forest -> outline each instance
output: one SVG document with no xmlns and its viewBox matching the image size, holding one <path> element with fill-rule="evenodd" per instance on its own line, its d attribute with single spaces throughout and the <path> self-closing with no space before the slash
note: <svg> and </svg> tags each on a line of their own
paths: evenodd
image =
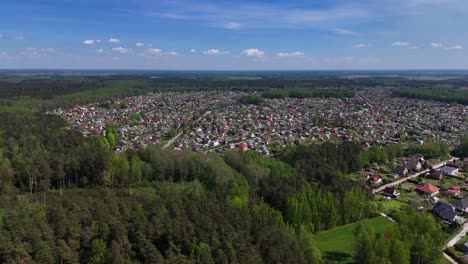
<svg viewBox="0 0 468 264">
<path fill-rule="evenodd" d="M 47 81 L 39 81 L 37 86 L 22 81 L 4 87 L 0 82 L 0 90 L 6 91 L 0 105 L 0 263 L 297 263 L 330 263 L 321 255 L 313 236 L 318 232 L 372 217 L 378 215 L 378 207 L 372 193 L 345 176 L 352 172 L 357 172 L 372 163 L 401 156 L 404 150 L 397 147 L 363 149 L 360 144 L 348 142 L 290 146 L 281 150 L 273 157 L 267 157 L 255 152 L 229 151 L 222 156 L 216 153 L 197 153 L 189 150 L 175 151 L 156 145 L 134 151 L 115 153 L 113 149 L 115 131 L 109 126 L 107 137 L 96 136 L 84 137 L 79 133 L 69 129 L 66 121 L 57 116 L 43 114 L 42 109 L 102 98 L 154 91 L 167 80 L 150 80 L 155 86 L 142 86 L 141 80 L 132 80 L 130 75 L 110 80 L 121 85 L 119 89 L 96 77 L 87 85 L 71 84 L 69 91 L 60 84 L 49 86 Z M 412 256 L 399 261 L 393 261 L 391 251 L 404 245 L 425 252 L 431 252 L 441 243 L 436 239 L 423 245 L 407 240 L 397 232 L 419 232 L 409 228 L 414 225 L 433 225 L 430 219 L 412 217 L 406 220 L 402 217 L 400 228 L 384 234 L 394 237 L 388 251 L 373 253 L 378 259 L 393 263 L 431 263 L 432 259 Z M 363 227 L 356 235 L 356 240 L 365 249 L 389 242 Z M 222 89 L 247 88 L 252 80 L 234 80 L 232 84 L 224 79 L 213 83 L 213 87 L 221 82 L 230 83 Z M 427 151 L 446 151 L 438 146 L 427 146 Z M 356 250 L 357 261 L 367 252 Z M 179 83 L 182 88 L 190 80 L 180 79 Z M 20 93 L 14 85 L 24 88 Z"/>
<path fill-rule="evenodd" d="M 401 97 L 413 98 L 417 99 L 432 100 L 451 103 L 457 103 L 465 105 L 468 105 L 468 91 L 465 90 L 465 88 L 447 88 L 443 89 L 439 88 L 412 88 L 408 89 L 399 89 L 393 90 L 393 95 Z"/>
</svg>

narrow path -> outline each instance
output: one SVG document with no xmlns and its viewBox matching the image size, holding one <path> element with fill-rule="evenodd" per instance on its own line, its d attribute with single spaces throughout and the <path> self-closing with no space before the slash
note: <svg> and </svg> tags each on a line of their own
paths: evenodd
<svg viewBox="0 0 468 264">
<path fill-rule="evenodd" d="M 398 224 L 393 218 L 389 216 L 384 213 L 380 213 L 380 215 L 386 218 L 390 221 L 396 224 Z"/>
<path fill-rule="evenodd" d="M 163 149 L 165 149 L 173 144 L 175 141 L 176 140 L 183 134 L 183 132 L 179 132 L 179 133 L 167 142 L 162 148 Z M 192 124 L 194 124 L 198 123 L 202 118 L 211 113 L 211 111 L 208 111 L 206 112 L 199 118 Z"/>
<path fill-rule="evenodd" d="M 454 260 L 454 259 L 444 252 L 443 251 L 443 255 L 446 260 L 453 264 L 460 264 Z"/>
<path fill-rule="evenodd" d="M 446 248 L 449 248 L 455 246 L 458 242 L 460 240 L 467 234 L 468 230 L 468 222 L 464 224 L 462 230 L 454 237 L 447 243 Z"/>
</svg>

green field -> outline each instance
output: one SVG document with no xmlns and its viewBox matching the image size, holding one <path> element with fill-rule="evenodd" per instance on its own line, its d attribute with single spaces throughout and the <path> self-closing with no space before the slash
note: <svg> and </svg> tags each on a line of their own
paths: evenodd
<svg viewBox="0 0 468 264">
<path fill-rule="evenodd" d="M 315 237 L 318 246 L 321 251 L 324 258 L 334 261 L 338 263 L 348 263 L 352 262 L 352 257 L 354 250 L 354 243 L 353 232 L 357 226 L 359 222 L 339 227 L 333 229 L 318 233 Z M 370 219 L 363 221 L 368 221 L 369 224 L 373 226 L 376 232 L 382 232 L 388 227 L 392 225 L 392 223 L 384 217 L 381 216 Z"/>
<path fill-rule="evenodd" d="M 392 200 L 385 201 L 381 201 L 381 203 L 383 206 L 383 212 L 385 213 L 389 213 L 396 210 L 397 211 L 401 209 L 401 207 L 407 205 L 407 203 L 400 201 L 396 199 L 390 199 Z"/>
</svg>

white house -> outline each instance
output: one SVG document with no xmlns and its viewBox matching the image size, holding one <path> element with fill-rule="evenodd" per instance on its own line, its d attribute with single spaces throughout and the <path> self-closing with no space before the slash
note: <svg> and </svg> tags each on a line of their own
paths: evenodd
<svg viewBox="0 0 468 264">
<path fill-rule="evenodd" d="M 449 166 L 445 166 L 439 169 L 446 175 L 453 176 L 458 176 L 459 170 L 458 168 L 448 167 Z"/>
</svg>

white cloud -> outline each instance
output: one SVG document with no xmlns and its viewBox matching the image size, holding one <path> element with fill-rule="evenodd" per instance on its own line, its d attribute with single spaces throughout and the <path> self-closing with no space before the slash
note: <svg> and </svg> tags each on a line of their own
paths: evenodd
<svg viewBox="0 0 468 264">
<path fill-rule="evenodd" d="M 103 53 L 105 51 L 102 49 L 98 49 L 97 52 L 99 53 Z"/>
<path fill-rule="evenodd" d="M 195 53 L 198 52 L 194 49 L 191 49 L 190 51 L 191 53 Z"/>
<path fill-rule="evenodd" d="M 25 40 L 24 39 L 24 37 L 22 36 L 16 36 L 15 39 L 19 41 Z"/>
<path fill-rule="evenodd" d="M 359 43 L 352 46 L 354 48 L 365 48 L 371 46 L 368 44 L 363 43 Z"/>
<path fill-rule="evenodd" d="M 243 53 L 245 56 L 250 57 L 262 58 L 264 56 L 265 52 L 255 48 L 250 48 L 245 50 L 244 49 Z"/>
<path fill-rule="evenodd" d="M 152 49 L 148 49 L 144 52 L 147 54 L 152 55 L 160 55 L 162 54 L 162 50 L 157 48 L 153 48 Z"/>
<path fill-rule="evenodd" d="M 300 57 L 304 55 L 304 53 L 299 51 L 294 51 L 296 52 L 283 52 L 277 53 L 277 56 L 280 57 Z"/>
<path fill-rule="evenodd" d="M 96 40 L 84 40 L 83 43 L 85 45 L 92 45 L 96 43 Z"/>
<path fill-rule="evenodd" d="M 399 46 L 399 47 L 403 46 L 407 46 L 411 43 L 407 42 L 395 42 L 391 44 L 393 45 L 391 46 Z"/>
<path fill-rule="evenodd" d="M 241 27 L 241 24 L 236 22 L 230 22 L 226 24 L 225 23 L 224 28 L 229 29 L 237 29 Z"/>
<path fill-rule="evenodd" d="M 443 45 L 439 43 L 431 43 L 431 45 L 430 43 L 431 47 L 436 48 L 441 48 Z"/>
<path fill-rule="evenodd" d="M 110 43 L 119 43 L 120 41 L 120 39 L 112 38 L 111 38 L 107 41 Z"/>
<path fill-rule="evenodd" d="M 142 55 L 159 56 L 177 56 L 178 54 L 177 52 L 173 51 L 168 51 L 166 52 L 158 48 L 151 48 L 153 49 L 149 49 L 145 50 L 144 54 Z"/>
<path fill-rule="evenodd" d="M 96 39 L 96 43 L 101 43 L 101 40 L 98 39 L 97 41 Z"/>
<path fill-rule="evenodd" d="M 142 47 L 145 45 L 143 43 L 139 42 L 135 44 L 137 47 Z"/>
<path fill-rule="evenodd" d="M 7 52 L 3 51 L 1 51 L 0 54 L 0 56 L 6 56 L 9 54 Z"/>
<path fill-rule="evenodd" d="M 452 46 L 444 48 L 446 50 L 459 50 L 463 49 L 463 46 L 459 45 L 454 45 L 456 46 Z"/>
<path fill-rule="evenodd" d="M 345 29 L 340 28 L 332 30 L 336 33 L 344 35 L 352 35 L 356 34 L 355 32 Z"/>
<path fill-rule="evenodd" d="M 205 51 L 204 50 L 203 54 L 212 56 L 215 55 L 222 55 L 229 54 L 229 52 L 227 51 L 223 51 L 216 49 L 210 49 Z"/>
<path fill-rule="evenodd" d="M 119 46 L 121 47 L 118 47 L 112 48 L 112 51 L 118 52 L 124 54 L 124 53 L 128 53 L 132 51 L 130 48 L 126 48 Z"/>
</svg>

